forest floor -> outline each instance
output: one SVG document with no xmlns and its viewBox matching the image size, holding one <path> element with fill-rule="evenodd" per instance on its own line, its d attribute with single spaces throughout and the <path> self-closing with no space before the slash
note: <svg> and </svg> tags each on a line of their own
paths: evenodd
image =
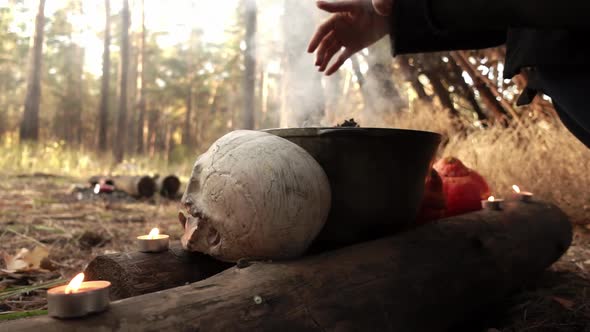
<svg viewBox="0 0 590 332">
<path fill-rule="evenodd" d="M 57 284 L 61 284 L 85 268 L 86 264 L 95 256 L 114 252 L 135 250 L 135 236 L 147 233 L 152 227 L 157 227 L 176 240 L 183 233 L 177 218 L 178 202 L 159 198 L 137 201 L 124 195 L 94 195 L 80 179 L 42 174 L 16 176 L 0 175 L 0 321 L 26 315 L 44 314 L 46 306 L 45 290 Z M 576 226 L 574 243 L 565 255 L 546 272 L 508 300 L 500 314 L 491 316 L 483 331 L 515 332 L 520 331 L 575 331 L 590 332 L 590 227 Z"/>
</svg>

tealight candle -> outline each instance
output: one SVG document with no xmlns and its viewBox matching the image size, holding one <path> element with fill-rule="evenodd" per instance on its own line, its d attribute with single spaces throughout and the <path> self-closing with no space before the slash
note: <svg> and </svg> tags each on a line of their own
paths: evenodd
<svg viewBox="0 0 590 332">
<path fill-rule="evenodd" d="M 504 200 L 502 199 L 498 199 L 493 196 L 491 196 L 486 200 L 482 200 L 482 208 L 490 210 L 501 210 L 501 205 Z"/>
<path fill-rule="evenodd" d="M 514 194 L 516 198 L 524 202 L 528 202 L 532 201 L 533 194 L 531 192 L 527 192 L 521 191 L 521 190 L 518 185 L 513 185 L 512 187 L 515 193 L 516 194 Z"/>
<path fill-rule="evenodd" d="M 84 274 L 80 273 L 73 278 L 68 285 L 59 286 L 48 290 L 47 294 L 48 306 L 48 315 L 57 318 L 69 318 L 82 317 L 89 314 L 102 312 L 108 308 L 110 303 L 109 294 L 109 290 L 111 283 L 107 281 L 90 281 L 84 282 Z"/>
<path fill-rule="evenodd" d="M 143 235 L 137 237 L 139 245 L 139 251 L 144 252 L 149 252 L 153 253 L 166 251 L 169 247 L 169 235 L 159 234 L 159 228 L 153 228 L 148 235 Z"/>
</svg>

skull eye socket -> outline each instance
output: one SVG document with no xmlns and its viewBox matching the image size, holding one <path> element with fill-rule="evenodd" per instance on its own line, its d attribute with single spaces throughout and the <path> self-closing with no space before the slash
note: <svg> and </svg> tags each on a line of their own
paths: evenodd
<svg viewBox="0 0 590 332">
<path fill-rule="evenodd" d="M 180 222 L 184 230 L 186 223 L 187 219 L 183 212 L 181 211 L 179 211 L 178 218 L 179 218 L 179 222 Z"/>
<path fill-rule="evenodd" d="M 220 235 L 218 231 L 214 228 L 212 226 L 209 230 L 207 238 L 208 244 L 211 246 L 215 246 L 219 244 L 220 242 Z"/>
</svg>

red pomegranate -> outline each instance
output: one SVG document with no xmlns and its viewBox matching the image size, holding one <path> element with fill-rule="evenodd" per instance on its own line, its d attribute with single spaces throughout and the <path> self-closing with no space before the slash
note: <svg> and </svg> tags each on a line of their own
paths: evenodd
<svg viewBox="0 0 590 332">
<path fill-rule="evenodd" d="M 458 158 L 452 157 L 449 157 L 438 160 L 433 166 L 442 178 L 443 189 L 446 200 L 446 217 L 452 216 L 474 211 L 481 209 L 481 200 L 489 197 L 490 193 L 489 186 L 483 177 L 475 171 L 465 166 Z"/>
<path fill-rule="evenodd" d="M 445 215 L 446 204 L 443 189 L 443 182 L 436 170 L 432 169 L 426 181 L 424 195 L 418 215 L 417 220 L 417 224 L 423 224 L 435 220 L 443 218 Z"/>
</svg>

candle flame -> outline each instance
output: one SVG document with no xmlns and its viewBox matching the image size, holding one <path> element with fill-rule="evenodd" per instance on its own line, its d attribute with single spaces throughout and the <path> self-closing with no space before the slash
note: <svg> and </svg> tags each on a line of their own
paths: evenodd
<svg viewBox="0 0 590 332">
<path fill-rule="evenodd" d="M 65 290 L 65 294 L 77 293 L 82 284 L 85 277 L 84 273 L 80 273 L 74 277 L 66 287 Z"/>
<path fill-rule="evenodd" d="M 155 239 L 159 234 L 159 230 L 158 228 L 154 228 L 149 232 L 148 237 L 150 239 Z"/>
<path fill-rule="evenodd" d="M 512 186 L 513 190 L 517 193 L 520 193 L 521 191 L 519 187 L 520 186 L 514 185 Z"/>
<path fill-rule="evenodd" d="M 495 201 L 495 197 L 494 196 L 490 196 L 488 199 L 488 201 L 492 202 Z"/>
</svg>

